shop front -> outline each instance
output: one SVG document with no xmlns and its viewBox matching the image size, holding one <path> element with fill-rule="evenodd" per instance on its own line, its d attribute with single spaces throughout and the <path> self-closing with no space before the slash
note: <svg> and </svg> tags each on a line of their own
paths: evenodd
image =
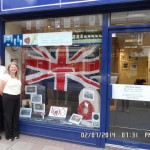
<svg viewBox="0 0 150 150">
<path fill-rule="evenodd" d="M 106 145 L 113 144 L 139 148 L 149 148 L 150 131 L 148 117 L 150 112 L 149 103 L 149 72 L 149 59 L 150 46 L 149 37 L 150 25 L 148 20 L 150 19 L 149 10 L 140 10 L 129 11 L 130 5 L 127 4 L 143 5 L 143 9 L 148 6 L 146 2 L 138 1 L 125 1 L 121 2 L 105 1 L 98 1 L 95 5 L 95 0 L 73 2 L 69 1 L 46 4 L 46 1 L 39 3 L 35 0 L 30 4 L 25 1 L 21 2 L 16 2 L 16 7 L 12 6 L 6 1 L 1 3 L 1 44 L 1 49 L 0 53 L 5 67 L 12 61 L 18 63 L 20 70 L 20 75 L 22 83 L 21 103 L 20 112 L 20 132 L 22 133 L 49 138 L 57 140 L 62 140 L 97 147 L 105 147 Z M 123 7 L 125 11 L 118 10 Z M 117 12 L 112 9 L 113 6 Z M 112 7 L 108 9 L 107 6 Z"/>
<path fill-rule="evenodd" d="M 112 74 L 113 72 L 117 72 L 118 74 L 117 84 L 113 84 L 109 86 L 110 93 L 109 97 L 110 99 L 109 103 L 113 105 L 113 111 L 110 110 L 108 120 L 109 124 L 107 129 L 111 132 L 115 132 L 116 138 L 108 138 L 107 141 L 109 143 L 123 145 L 128 147 L 149 149 L 149 112 L 149 69 L 149 44 L 150 29 L 148 24 L 149 16 L 148 14 L 149 10 L 145 10 L 143 11 L 130 11 L 126 12 L 112 13 L 110 21 L 112 25 L 117 25 L 117 28 L 110 28 L 109 32 L 111 49 L 110 55 L 111 59 L 111 63 L 108 68 Z M 131 17 L 134 16 L 134 19 Z M 120 18 L 117 16 L 121 16 Z"/>
</svg>

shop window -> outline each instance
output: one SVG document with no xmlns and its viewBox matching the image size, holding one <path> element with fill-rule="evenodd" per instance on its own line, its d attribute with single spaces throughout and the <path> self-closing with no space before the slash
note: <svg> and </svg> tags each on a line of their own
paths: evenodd
<svg viewBox="0 0 150 150">
<path fill-rule="evenodd" d="M 121 26 L 136 24 L 149 24 L 150 22 L 149 23 L 150 17 L 150 11 L 148 10 L 141 10 L 139 11 L 133 11 L 119 12 L 111 13 L 110 21 L 110 25 L 115 25 L 119 26 L 117 25 Z"/>
<path fill-rule="evenodd" d="M 113 77 L 114 72 L 118 74 L 117 82 L 111 86 L 113 86 L 112 95 L 116 92 L 116 96 L 111 99 L 110 102 L 111 107 L 110 112 L 110 132 L 115 132 L 115 139 L 121 140 L 124 142 L 138 142 L 150 144 L 145 135 L 150 129 L 149 125 L 150 123 L 149 119 L 150 109 L 150 102 L 148 92 L 149 94 L 150 77 L 149 79 L 150 73 L 149 69 L 150 63 L 150 41 L 149 43 L 150 32 L 128 32 L 120 33 L 113 33 L 112 38 L 112 47 L 111 68 L 111 72 Z M 129 135 L 124 136 L 124 133 L 131 133 L 131 132 L 136 134 L 127 136 Z M 116 86 L 119 88 L 114 88 Z"/>
<path fill-rule="evenodd" d="M 5 63 L 6 65 L 11 61 L 15 60 L 20 66 L 20 73 L 22 81 L 21 106 L 20 119 L 51 124 L 55 124 L 68 125 L 82 127 L 99 128 L 99 124 L 94 126 L 93 122 L 94 120 L 91 114 L 98 114 L 100 117 L 100 98 L 101 78 L 100 74 L 101 70 L 101 48 L 102 40 L 101 21 L 101 15 L 92 15 L 88 16 L 81 16 L 61 18 L 51 18 L 40 20 L 28 20 L 16 22 L 6 22 L 6 29 L 4 38 L 5 50 Z M 72 40 L 72 45 L 50 45 L 39 46 L 38 36 L 42 33 L 46 33 L 45 36 L 50 33 L 56 34 L 61 32 L 65 34 L 71 31 L 72 35 L 71 42 Z M 11 37 L 13 42 L 8 42 L 8 37 Z M 21 41 L 17 44 L 14 40 Z M 55 41 L 56 43 L 60 41 Z"/>
</svg>

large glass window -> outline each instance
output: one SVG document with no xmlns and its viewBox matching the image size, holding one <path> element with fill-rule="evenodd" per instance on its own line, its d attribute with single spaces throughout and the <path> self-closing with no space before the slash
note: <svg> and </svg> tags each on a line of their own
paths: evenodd
<svg viewBox="0 0 150 150">
<path fill-rule="evenodd" d="M 96 126 L 93 121 L 93 114 L 100 115 L 100 87 L 101 78 L 100 74 L 101 70 L 101 55 L 102 33 L 101 25 L 102 21 L 101 15 L 91 15 L 87 16 L 80 16 L 60 18 L 51 18 L 39 20 L 28 20 L 13 22 L 8 22 L 5 24 L 6 28 L 5 35 L 17 35 L 21 34 L 25 35 L 22 42 L 28 43 L 28 45 L 20 46 L 12 46 L 6 45 L 5 50 L 5 62 L 6 67 L 10 61 L 16 61 L 20 67 L 20 73 L 22 81 L 21 109 L 20 114 L 20 119 L 51 124 L 56 124 L 76 126 L 80 127 L 99 128 L 99 122 Z M 57 45 L 39 46 L 29 43 L 34 43 L 36 39 L 33 35 L 31 39 L 31 33 L 53 33 L 54 35 L 61 32 L 72 32 L 72 45 Z M 19 36 L 16 36 L 16 41 Z M 15 37 L 13 36 L 13 42 Z"/>
<path fill-rule="evenodd" d="M 114 109 L 110 109 L 110 131 L 116 134 L 115 138 L 120 140 L 124 140 L 126 145 L 126 141 L 132 141 L 145 143 L 149 143 L 149 138 L 150 122 L 149 118 L 150 112 L 150 102 L 149 95 L 150 73 L 149 69 L 150 65 L 150 41 L 149 43 L 150 32 L 130 32 L 128 33 L 113 33 L 112 36 L 112 71 L 118 74 L 117 82 L 116 82 L 119 89 L 117 91 L 113 90 L 114 93 L 117 92 L 117 98 L 111 100 L 111 107 Z"/>
</svg>

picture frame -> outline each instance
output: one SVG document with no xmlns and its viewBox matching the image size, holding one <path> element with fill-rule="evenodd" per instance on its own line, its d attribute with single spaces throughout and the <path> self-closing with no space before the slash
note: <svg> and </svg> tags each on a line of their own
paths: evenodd
<svg viewBox="0 0 150 150">
<path fill-rule="evenodd" d="M 88 90 L 83 90 L 83 99 L 92 100 L 93 102 L 94 98 L 94 91 Z"/>
<path fill-rule="evenodd" d="M 56 118 L 66 118 L 67 113 L 68 109 L 68 107 L 63 107 L 51 106 L 50 108 L 49 115 L 48 116 Z"/>
<path fill-rule="evenodd" d="M 33 85 L 26 85 L 25 88 L 25 94 L 37 94 L 37 86 Z"/>
<path fill-rule="evenodd" d="M 82 115 L 77 114 L 73 113 L 69 120 L 69 122 L 79 125 L 83 117 Z"/>
<path fill-rule="evenodd" d="M 123 64 L 122 62 L 122 69 L 129 69 L 129 63 L 128 62 L 124 62 Z"/>
<path fill-rule="evenodd" d="M 132 56 L 130 55 L 128 55 L 128 61 L 132 61 Z"/>
<path fill-rule="evenodd" d="M 131 70 L 136 71 L 137 69 L 137 64 L 131 64 Z"/>
<path fill-rule="evenodd" d="M 139 57 L 135 57 L 134 60 L 137 61 L 139 60 Z"/>
<path fill-rule="evenodd" d="M 14 63 L 18 64 L 18 59 L 11 59 L 11 62 L 16 62 Z"/>
<path fill-rule="evenodd" d="M 126 61 L 126 55 L 124 54 L 121 55 L 121 60 L 122 62 Z"/>
<path fill-rule="evenodd" d="M 20 117 L 31 118 L 32 108 L 25 108 L 21 107 L 20 110 Z"/>
<path fill-rule="evenodd" d="M 4 45 L 7 46 L 13 46 L 13 35 L 4 35 Z"/>
<path fill-rule="evenodd" d="M 33 94 L 30 96 L 31 102 L 31 103 L 35 103 L 40 104 L 42 103 L 42 95 L 38 94 Z"/>
<path fill-rule="evenodd" d="M 22 99 L 22 107 L 25 108 L 32 108 L 31 100 L 29 99 Z"/>
<path fill-rule="evenodd" d="M 34 112 L 38 112 L 45 113 L 45 104 L 41 103 L 43 104 L 35 103 L 33 105 L 33 110 Z"/>
</svg>

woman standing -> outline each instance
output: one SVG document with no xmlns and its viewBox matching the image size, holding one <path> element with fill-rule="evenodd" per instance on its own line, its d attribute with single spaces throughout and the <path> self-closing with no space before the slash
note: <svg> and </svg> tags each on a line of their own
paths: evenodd
<svg viewBox="0 0 150 150">
<path fill-rule="evenodd" d="M 2 80 L 3 87 L 2 92 L 3 90 L 2 99 L 3 104 L 5 119 L 5 136 L 7 140 L 12 141 L 15 139 L 13 138 L 18 139 L 19 137 L 19 120 L 20 104 L 20 100 L 21 86 L 21 82 L 19 77 L 18 72 L 19 67 L 18 66 L 15 62 L 11 62 L 8 66 L 8 74 L 5 75 Z"/>
<path fill-rule="evenodd" d="M 4 115 L 2 103 L 2 96 L 0 92 L 0 133 L 3 129 L 3 125 L 4 123 L 3 124 Z M 0 56 L 0 79 L 4 76 L 6 72 L 6 68 L 5 67 L 1 65 L 2 63 L 1 57 Z M 0 138 L 1 140 L 1 135 Z M 0 83 L 1 85 L 1 81 Z"/>
</svg>

